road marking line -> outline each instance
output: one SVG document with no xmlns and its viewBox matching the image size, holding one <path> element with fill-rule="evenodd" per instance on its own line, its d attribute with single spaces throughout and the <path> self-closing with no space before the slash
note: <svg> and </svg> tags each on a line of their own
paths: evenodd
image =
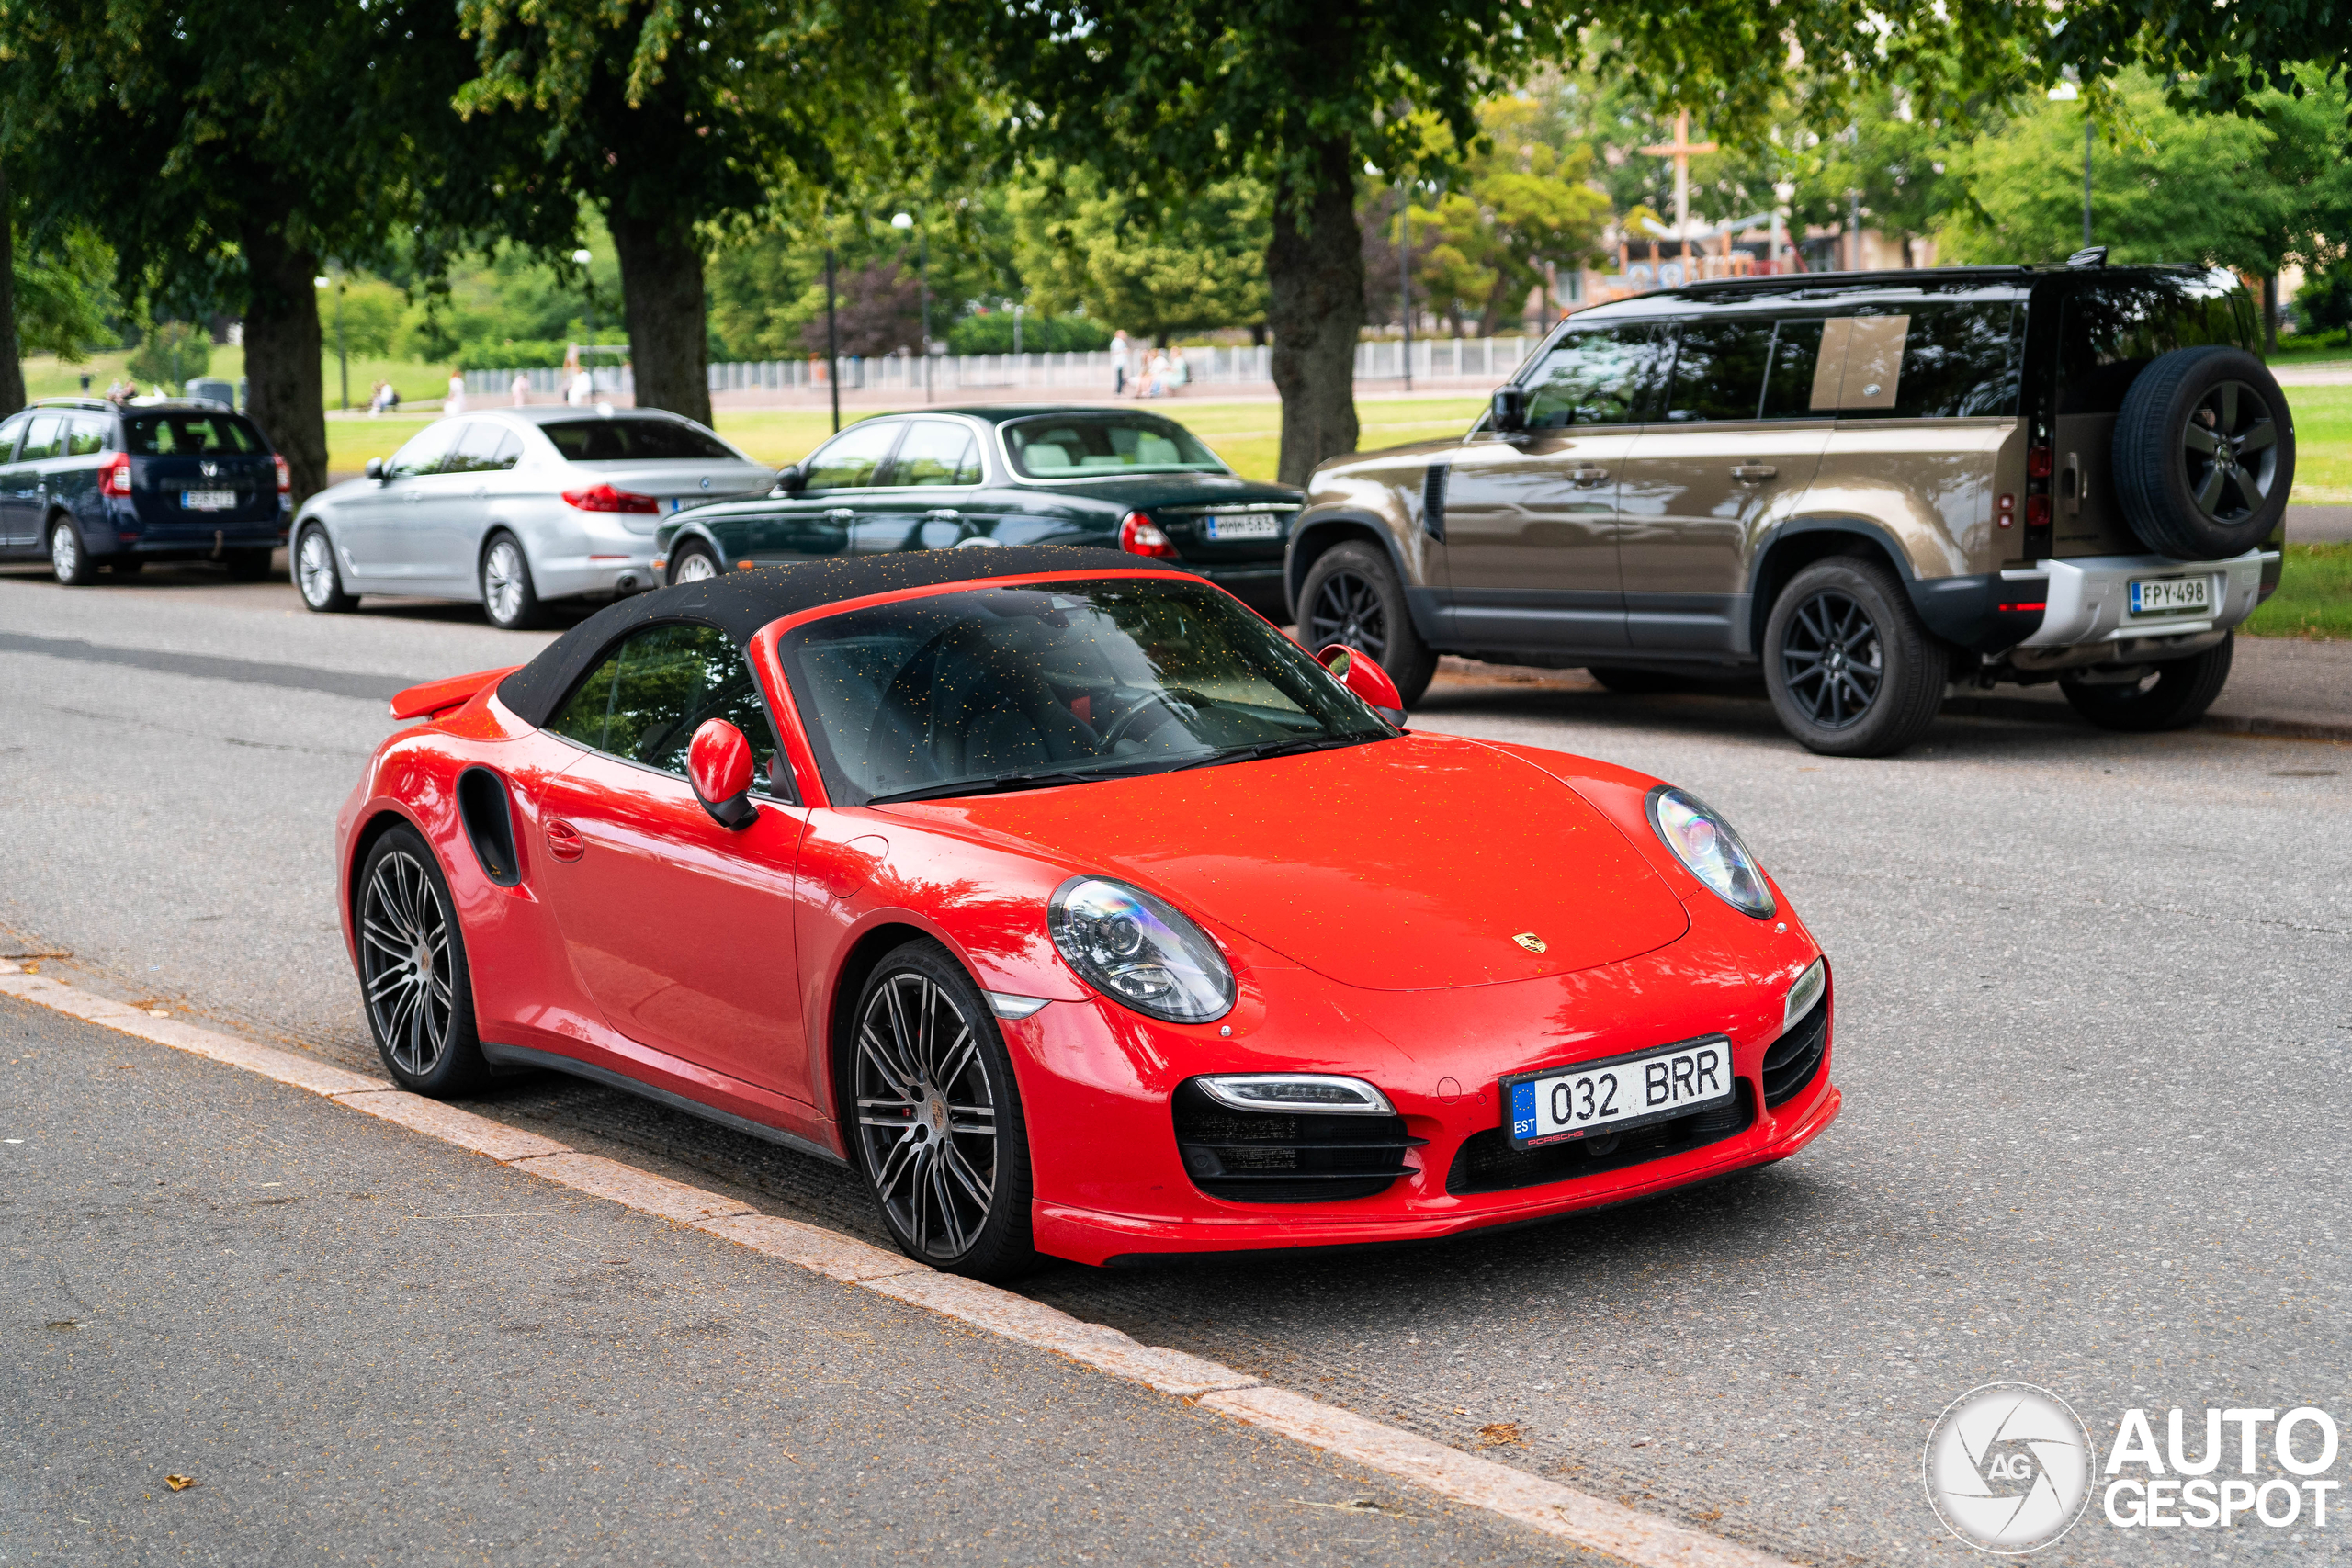
<svg viewBox="0 0 2352 1568">
<path fill-rule="evenodd" d="M 701 1231 L 841 1281 L 1192 1402 L 1230 1418 L 1318 1449 L 1575 1545 L 1645 1568 L 1793 1568 L 1788 1561 L 1311 1399 L 1189 1353 L 1142 1345 L 1131 1337 L 997 1287 L 934 1271 L 896 1252 L 795 1220 L 756 1213 L 750 1205 L 601 1156 L 579 1153 L 551 1140 L 314 1060 L 130 1009 L 0 960 L 0 993 L 271 1078 L 568 1188 Z"/>
</svg>

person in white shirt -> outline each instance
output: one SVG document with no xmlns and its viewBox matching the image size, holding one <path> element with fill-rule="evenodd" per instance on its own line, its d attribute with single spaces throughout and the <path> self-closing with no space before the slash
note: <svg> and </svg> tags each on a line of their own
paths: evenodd
<svg viewBox="0 0 2352 1568">
<path fill-rule="evenodd" d="M 518 408 L 526 407 L 528 401 L 529 387 L 527 374 L 518 369 L 511 384 L 510 389 L 513 406 Z"/>
<path fill-rule="evenodd" d="M 1189 382 L 1189 365 L 1180 345 L 1173 353 L 1169 364 L 1167 378 L 1168 389 L 1170 394 L 1181 392 Z"/>
<path fill-rule="evenodd" d="M 466 390 L 462 371 L 453 371 L 448 383 L 448 394 L 444 406 L 444 413 L 463 413 L 466 404 Z"/>
<path fill-rule="evenodd" d="M 1128 341 L 1124 330 L 1114 331 L 1110 346 L 1110 361 L 1114 379 L 1114 397 L 1125 394 L 1127 378 L 1130 353 Z"/>
<path fill-rule="evenodd" d="M 594 395 L 593 377 L 583 367 L 577 371 L 571 383 L 567 392 L 567 401 L 573 406 L 586 407 Z"/>
</svg>

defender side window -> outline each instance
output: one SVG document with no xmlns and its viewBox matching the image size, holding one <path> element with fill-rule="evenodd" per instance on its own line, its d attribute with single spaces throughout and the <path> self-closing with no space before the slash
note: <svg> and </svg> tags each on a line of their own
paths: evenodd
<svg viewBox="0 0 2352 1568">
<path fill-rule="evenodd" d="M 1673 356 L 1673 329 L 1668 325 L 1645 323 L 1571 333 L 1560 340 L 1527 382 L 1527 428 L 1555 429 L 1567 426 L 1638 423 L 1657 417 Z"/>
<path fill-rule="evenodd" d="M 1665 419 L 1672 423 L 1758 419 L 1774 343 L 1774 324 L 1770 320 L 1690 321 L 1681 325 Z"/>
</svg>

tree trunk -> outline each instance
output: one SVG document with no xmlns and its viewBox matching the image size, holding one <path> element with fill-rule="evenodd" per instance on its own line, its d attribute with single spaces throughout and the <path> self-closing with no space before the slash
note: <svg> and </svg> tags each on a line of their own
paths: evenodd
<svg viewBox="0 0 2352 1568">
<path fill-rule="evenodd" d="M 1363 240 L 1353 211 L 1354 161 L 1351 141 L 1343 137 L 1325 141 L 1313 150 L 1312 190 L 1302 190 L 1287 178 L 1276 192 L 1267 261 L 1269 293 L 1267 321 L 1272 340 L 1272 375 L 1283 406 L 1278 478 L 1284 483 L 1303 485 L 1319 461 L 1356 450 L 1359 429 L 1352 391 L 1353 361 L 1364 318 Z"/>
<path fill-rule="evenodd" d="M 16 323 L 13 288 L 13 207 L 6 185 L 5 170 L 0 170 L 0 418 L 15 412 L 27 403 Z"/>
<path fill-rule="evenodd" d="M 2263 274 L 2261 291 L 2261 303 L 2263 313 L 2263 339 L 2267 353 L 2275 353 L 2277 349 L 2277 332 L 2278 310 L 2278 280 L 2276 272 Z"/>
<path fill-rule="evenodd" d="M 243 249 L 248 269 L 248 297 L 243 321 L 249 414 L 288 464 L 292 503 L 297 507 L 327 484 L 327 450 L 322 378 L 322 337 L 314 282 L 319 259 L 313 253 L 294 249 L 275 228 L 257 221 L 244 234 Z"/>
<path fill-rule="evenodd" d="M 607 215 L 619 263 L 637 406 L 667 410 L 708 425 L 711 420 L 704 258 L 687 225 L 609 210 Z"/>
</svg>

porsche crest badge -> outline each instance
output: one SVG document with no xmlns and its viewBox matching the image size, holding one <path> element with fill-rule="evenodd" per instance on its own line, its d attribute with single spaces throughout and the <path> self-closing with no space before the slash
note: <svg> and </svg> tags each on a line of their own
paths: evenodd
<svg viewBox="0 0 2352 1568">
<path fill-rule="evenodd" d="M 1544 953 L 1546 950 L 1546 944 L 1541 937 L 1532 932 L 1521 932 L 1514 935 L 1511 940 L 1525 950 L 1534 953 Z"/>
</svg>

